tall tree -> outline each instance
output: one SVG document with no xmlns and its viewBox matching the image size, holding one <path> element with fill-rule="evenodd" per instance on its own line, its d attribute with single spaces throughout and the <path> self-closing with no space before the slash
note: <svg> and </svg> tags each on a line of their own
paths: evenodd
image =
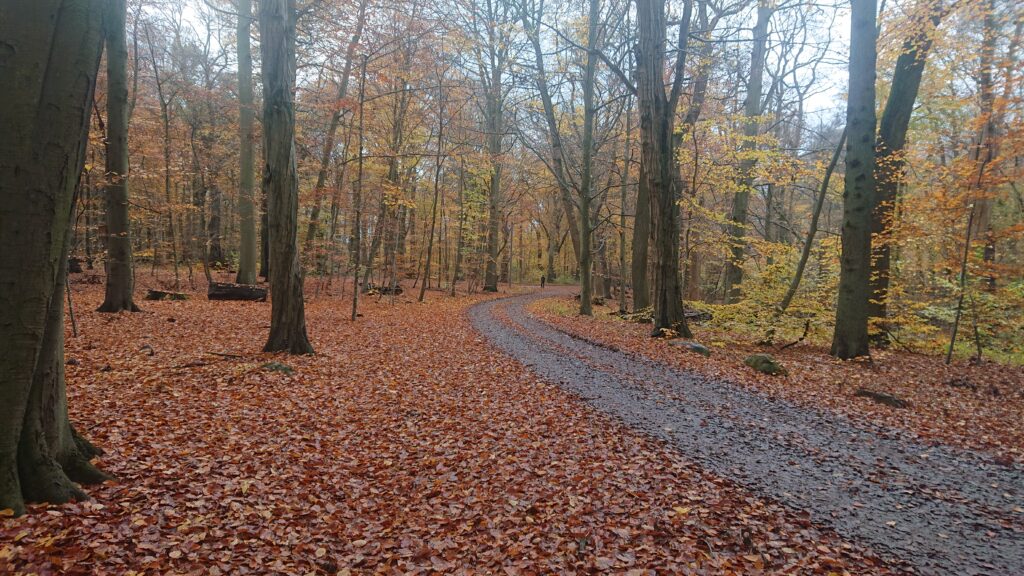
<svg viewBox="0 0 1024 576">
<path fill-rule="evenodd" d="M 0 339 L 5 349 L 0 358 L 0 508 L 23 514 L 25 501 L 64 502 L 86 496 L 73 482 L 92 483 L 107 477 L 87 461 L 96 454 L 95 448 L 75 434 L 68 421 L 63 354 L 63 295 L 67 272 L 67 252 L 74 193 L 84 163 L 89 121 L 103 41 L 102 24 L 106 3 L 98 0 L 9 0 L 0 10 L 0 36 L 3 40 L 4 57 L 0 59 L 0 75 L 5 78 L 0 95 L 0 195 L 0 303 Z"/>
<path fill-rule="evenodd" d="M 844 359 L 867 355 L 869 351 L 868 328 L 868 312 L 871 248 L 871 223 L 875 182 L 875 158 L 876 96 L 875 89 L 876 67 L 876 0 L 851 0 L 852 7 L 847 112 L 847 140 L 843 211 L 841 267 L 835 327 L 831 349 L 831 355 Z"/>
<path fill-rule="evenodd" d="M 579 311 L 581 315 L 592 315 L 593 276 L 592 271 L 592 235 L 594 228 L 591 224 L 591 204 L 593 197 L 594 117 L 596 113 L 594 101 L 596 65 L 597 61 L 598 23 L 600 12 L 599 0 L 589 0 L 587 43 L 584 69 L 583 90 L 584 121 L 582 139 L 582 162 L 579 195 L 580 220 L 579 225 L 580 250 L 579 255 L 580 277 L 580 307 Z"/>
<path fill-rule="evenodd" d="M 753 44 L 744 113 L 744 140 L 742 145 L 743 157 L 740 168 L 741 180 L 734 196 L 728 231 L 730 242 L 730 258 L 726 261 L 725 282 L 725 293 L 728 302 L 733 303 L 740 301 L 740 286 L 743 276 L 742 266 L 745 248 L 744 236 L 746 232 L 749 201 L 755 178 L 753 172 L 757 162 L 756 155 L 757 142 L 756 138 L 759 132 L 759 123 L 757 118 L 761 115 L 763 81 L 769 21 L 774 10 L 767 0 L 759 0 L 757 6 L 757 16 L 753 31 Z"/>
<path fill-rule="evenodd" d="M 567 217 L 575 257 L 578 264 L 580 257 L 580 244 L 579 231 L 565 167 L 566 163 L 562 139 L 549 86 L 542 42 L 540 33 L 545 11 L 545 0 L 538 0 L 531 11 L 528 1 L 521 4 L 521 16 L 526 34 L 533 49 L 535 70 L 534 75 L 537 90 L 540 96 L 547 128 L 548 141 L 551 148 L 551 171 L 556 181 L 563 210 Z"/>
<path fill-rule="evenodd" d="M 911 33 L 904 41 L 897 60 L 889 92 L 879 125 L 876 152 L 874 207 L 872 214 L 872 231 L 874 235 L 872 250 L 871 296 L 868 313 L 875 318 L 885 318 L 887 314 L 887 302 L 890 283 L 891 253 L 890 238 L 899 187 L 903 181 L 906 166 L 904 150 L 911 118 L 928 56 L 933 44 L 934 31 L 947 11 L 943 2 L 920 0 L 917 7 L 917 15 L 911 25 Z"/>
<path fill-rule="evenodd" d="M 287 351 L 294 354 L 312 353 L 313 349 L 308 339 L 304 314 L 303 281 L 297 246 L 298 212 L 298 188 L 294 136 L 294 107 L 292 89 L 295 58 L 295 24 L 293 0 L 261 0 L 259 13 L 261 44 L 263 93 L 264 165 L 263 187 L 268 201 L 268 232 L 270 243 L 270 284 L 272 292 L 272 313 L 270 333 L 264 351 Z"/>
<path fill-rule="evenodd" d="M 106 5 L 104 28 L 107 56 L 107 85 L 106 182 L 106 203 L 107 245 L 105 299 L 97 311 L 103 312 L 134 311 L 140 310 L 133 301 L 133 263 L 129 213 L 128 180 L 128 120 L 127 51 L 125 28 L 126 16 L 126 0 L 109 0 Z"/>
<path fill-rule="evenodd" d="M 239 118 L 239 198 L 238 203 L 240 242 L 239 249 L 239 265 L 236 281 L 241 284 L 256 284 L 257 239 L 256 230 L 254 184 L 254 112 L 252 76 L 252 59 L 250 43 L 250 34 L 252 18 L 251 0 L 238 0 L 237 42 Z"/>
<path fill-rule="evenodd" d="M 692 10 L 692 0 L 686 1 L 683 18 L 680 24 L 678 54 L 670 94 L 666 94 L 664 83 L 666 41 L 666 0 L 636 0 L 638 33 L 636 74 L 637 80 L 636 92 L 640 119 L 641 145 L 641 178 L 649 195 L 654 235 L 654 307 L 653 330 L 656 335 L 665 329 L 673 330 L 687 337 L 691 336 L 684 314 L 679 274 L 679 210 L 677 201 L 678 173 L 674 151 L 674 118 L 681 88 Z"/>
<path fill-rule="evenodd" d="M 343 110 L 342 103 L 347 95 L 355 49 L 359 44 L 365 23 L 368 0 L 361 0 L 355 28 L 346 50 L 345 61 L 341 75 L 338 81 L 338 89 L 334 103 L 331 107 L 332 113 L 329 121 L 314 190 L 314 203 L 310 216 L 304 244 L 304 251 L 311 253 L 319 225 L 319 218 L 328 174 L 336 143 L 336 135 L 341 122 Z"/>
</svg>

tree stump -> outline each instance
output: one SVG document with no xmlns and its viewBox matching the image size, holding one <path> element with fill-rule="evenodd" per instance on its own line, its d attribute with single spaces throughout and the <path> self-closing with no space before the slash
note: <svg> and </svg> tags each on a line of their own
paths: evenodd
<svg viewBox="0 0 1024 576">
<path fill-rule="evenodd" d="M 215 282 L 211 282 L 209 286 L 207 295 L 209 300 L 263 301 L 267 301 L 267 288 L 251 285 Z"/>
</svg>

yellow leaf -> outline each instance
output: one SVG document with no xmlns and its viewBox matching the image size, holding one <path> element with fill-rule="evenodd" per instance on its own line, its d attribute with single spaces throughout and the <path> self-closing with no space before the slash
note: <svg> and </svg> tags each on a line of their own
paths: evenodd
<svg viewBox="0 0 1024 576">
<path fill-rule="evenodd" d="M 692 509 L 692 507 L 685 507 L 677 506 L 673 508 L 673 509 L 678 515 L 683 516 L 687 515 Z"/>
<path fill-rule="evenodd" d="M 321 558 L 325 556 L 327 552 L 325 548 L 321 547 L 317 549 L 316 548 L 315 555 L 317 558 Z"/>
</svg>

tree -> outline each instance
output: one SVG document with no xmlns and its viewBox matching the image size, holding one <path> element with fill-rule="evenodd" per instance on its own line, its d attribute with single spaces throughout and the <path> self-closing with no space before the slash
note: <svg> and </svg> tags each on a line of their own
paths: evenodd
<svg viewBox="0 0 1024 576">
<path fill-rule="evenodd" d="M 594 77 L 597 61 L 598 23 L 600 12 L 599 0 L 589 0 L 587 43 L 583 84 L 583 107 L 584 121 L 582 139 L 582 161 L 579 197 L 580 220 L 579 224 L 580 250 L 579 263 L 581 276 L 580 315 L 592 315 L 592 297 L 593 293 L 592 278 L 592 234 L 594 229 L 591 223 L 591 203 L 593 199 L 594 118 L 596 112 L 594 102 L 595 81 Z"/>
<path fill-rule="evenodd" d="M 337 130 L 340 125 L 343 111 L 342 103 L 347 96 L 348 89 L 355 50 L 359 43 L 362 35 L 366 17 L 366 11 L 368 0 L 361 0 L 355 29 L 346 50 L 345 63 L 340 77 L 338 81 L 338 89 L 329 122 L 314 190 L 314 204 L 309 221 L 304 244 L 306 252 L 311 252 L 316 238 L 320 212 L 323 199 L 328 172 L 335 147 Z"/>
<path fill-rule="evenodd" d="M 107 3 L 104 28 L 107 56 L 107 123 L 106 146 L 106 203 L 107 245 L 105 298 L 98 311 L 102 312 L 139 311 L 133 300 L 133 264 L 129 214 L 128 173 L 128 121 L 127 48 L 125 34 L 126 0 L 111 0 Z"/>
<path fill-rule="evenodd" d="M 251 0 L 238 0 L 237 41 L 239 115 L 239 202 L 238 206 L 240 235 L 239 254 L 239 265 L 236 281 L 241 284 L 256 284 L 256 269 L 257 247 L 255 214 L 253 129 L 254 119 L 252 75 L 252 60 L 250 44 L 251 15 L 252 11 Z"/>
<path fill-rule="evenodd" d="M 731 257 L 726 261 L 725 284 L 725 293 L 728 302 L 733 303 L 740 301 L 740 286 L 743 276 L 744 242 L 750 193 L 754 183 L 753 171 L 757 161 L 755 153 L 757 147 L 756 138 L 759 132 L 759 124 L 757 119 L 761 114 L 761 98 L 769 20 L 774 10 L 765 0 L 758 0 L 757 17 L 753 32 L 753 44 L 745 107 L 745 119 L 743 149 L 745 154 L 740 169 L 742 179 L 734 196 L 729 228 Z"/>
<path fill-rule="evenodd" d="M 637 46 L 636 89 L 641 131 L 641 186 L 645 186 L 649 195 L 654 233 L 654 307 L 653 330 L 656 334 L 666 329 L 673 330 L 686 337 L 692 336 L 685 320 L 679 276 L 679 210 L 677 200 L 677 168 L 675 162 L 673 140 L 674 113 L 680 92 L 693 2 L 687 1 L 679 36 L 679 52 L 670 96 L 666 94 L 663 81 L 666 44 L 666 29 L 665 0 L 637 0 L 638 41 Z"/>
<path fill-rule="evenodd" d="M 314 352 L 307 335 L 304 313 L 302 272 L 297 248 L 298 212 L 298 182 L 296 170 L 294 135 L 294 106 L 292 92 L 295 56 L 294 5 L 291 0 L 261 0 L 259 18 L 260 23 L 263 91 L 264 164 L 263 187 L 268 201 L 268 223 L 270 262 L 270 282 L 272 294 L 272 313 L 270 333 L 264 351 L 287 351 L 293 354 L 306 354 Z"/>
<path fill-rule="evenodd" d="M 912 33 L 905 41 L 897 59 L 888 97 L 880 120 L 876 149 L 874 208 L 872 212 L 872 229 L 874 236 L 872 252 L 871 295 L 868 314 L 875 318 L 885 318 L 887 314 L 887 302 L 890 283 L 891 251 L 889 236 L 893 223 L 898 190 L 903 181 L 906 164 L 904 150 L 911 118 L 928 56 L 933 44 L 934 29 L 938 26 L 947 10 L 941 2 L 921 1 L 917 11 L 926 10 L 926 15 L 918 16 L 912 23 Z"/>
<path fill-rule="evenodd" d="M 68 420 L 63 367 L 63 293 L 66 279 L 69 226 L 75 189 L 84 165 L 88 126 L 102 47 L 102 19 L 108 12 L 100 0 L 12 0 L 5 5 L 0 31 L 5 55 L 0 65 L 5 79 L 0 110 L 0 188 L 4 200 L 0 205 L 0 281 L 0 340 L 6 349 L 0 359 L 0 508 L 23 514 L 25 501 L 64 502 L 86 496 L 75 484 L 102 481 L 106 476 L 88 462 L 97 450 L 74 432 Z"/>
<path fill-rule="evenodd" d="M 835 327 L 831 349 L 831 355 L 844 359 L 867 355 L 869 351 L 868 330 L 868 311 L 871 247 L 871 220 L 875 182 L 875 130 L 876 124 L 875 97 L 876 57 L 876 0 L 851 0 L 852 5 L 848 95 L 847 108 L 847 140 L 843 211 L 841 267 Z"/>
</svg>

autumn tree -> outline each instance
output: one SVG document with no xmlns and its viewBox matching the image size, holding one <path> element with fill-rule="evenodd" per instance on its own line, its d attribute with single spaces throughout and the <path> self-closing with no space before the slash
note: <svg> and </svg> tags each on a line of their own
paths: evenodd
<svg viewBox="0 0 1024 576">
<path fill-rule="evenodd" d="M 636 87 L 640 124 L 642 160 L 641 177 L 650 199 L 654 236 L 654 310 L 653 329 L 655 333 L 667 329 L 676 331 L 687 337 L 691 336 L 684 314 L 679 273 L 679 209 L 677 201 L 676 160 L 674 156 L 674 128 L 675 109 L 680 93 L 693 4 L 688 0 L 679 32 L 679 50 L 670 94 L 666 94 L 663 78 L 667 45 L 666 0 L 637 0 L 637 80 Z"/>
<path fill-rule="evenodd" d="M 239 248 L 239 262 L 236 281 L 241 284 L 256 284 L 256 272 L 257 244 L 254 186 L 254 107 L 252 77 L 252 60 L 250 42 L 252 11 L 251 0 L 237 0 L 238 13 L 236 34 L 238 69 L 239 132 L 239 193 L 238 206 L 240 235 Z"/>
<path fill-rule="evenodd" d="M 69 229 L 74 193 L 85 159 L 88 126 L 103 41 L 103 18 L 108 13 L 106 3 L 93 0 L 14 1 L 5 4 L 0 28 L 5 54 L 0 63 L 6 82 L 2 90 L 4 106 L 0 107 L 0 185 L 4 198 L 0 210 L 0 298 L 4 305 L 0 322 L 0 340 L 6 348 L 0 363 L 0 510 L 9 509 L 20 515 L 26 501 L 61 502 L 86 498 L 77 485 L 102 481 L 106 476 L 88 462 L 98 451 L 73 431 L 68 419 L 63 356 L 64 328 L 63 294 L 66 282 Z"/>
<path fill-rule="evenodd" d="M 876 147 L 874 206 L 872 213 L 872 231 L 874 235 L 872 250 L 871 294 L 869 313 L 871 317 L 884 319 L 887 314 L 887 303 L 891 272 L 891 247 L 889 233 L 893 225 L 898 189 L 903 182 L 906 167 L 905 150 L 909 126 L 928 57 L 932 48 L 935 30 L 948 10 L 943 2 L 921 1 L 916 5 L 910 26 L 910 33 L 903 42 L 896 64 L 885 105 L 880 119 Z"/>
<path fill-rule="evenodd" d="M 303 296 L 303 280 L 297 245 L 298 221 L 298 185 L 294 145 L 294 107 L 292 89 L 295 70 L 295 33 L 294 4 L 289 0 L 262 0 L 258 17 L 260 22 L 263 90 L 264 166 L 263 185 L 268 201 L 270 252 L 270 282 L 272 293 L 272 312 L 270 333 L 264 351 L 286 351 L 293 354 L 306 354 L 314 352 L 306 332 Z"/>
<path fill-rule="evenodd" d="M 127 48 L 125 34 L 126 0 L 110 0 L 107 4 L 106 22 L 104 27 L 107 59 L 107 124 L 105 160 L 107 245 L 105 298 L 98 310 L 102 312 L 139 311 L 133 300 L 134 279 L 133 274 L 133 254 L 129 215 L 128 164 L 128 120 Z"/>
<path fill-rule="evenodd" d="M 731 254 L 726 263 L 725 282 L 724 291 L 729 302 L 737 302 L 740 298 L 740 285 L 743 277 L 744 243 L 743 239 L 746 233 L 747 217 L 750 196 L 754 183 L 754 170 L 757 160 L 756 153 L 759 124 L 758 119 L 762 112 L 762 90 L 769 22 L 774 10 L 767 0 L 759 0 L 757 4 L 757 16 L 753 31 L 753 42 L 744 113 L 745 118 L 743 147 L 744 155 L 740 169 L 742 179 L 733 198 L 729 230 Z"/>
<path fill-rule="evenodd" d="M 876 124 L 875 101 L 876 49 L 876 0 L 852 0 L 851 31 L 847 112 L 847 141 L 843 212 L 841 268 L 835 327 L 830 354 L 844 359 L 868 355 L 868 311 L 871 247 L 871 218 L 874 205 L 875 167 L 875 130 Z"/>
</svg>

